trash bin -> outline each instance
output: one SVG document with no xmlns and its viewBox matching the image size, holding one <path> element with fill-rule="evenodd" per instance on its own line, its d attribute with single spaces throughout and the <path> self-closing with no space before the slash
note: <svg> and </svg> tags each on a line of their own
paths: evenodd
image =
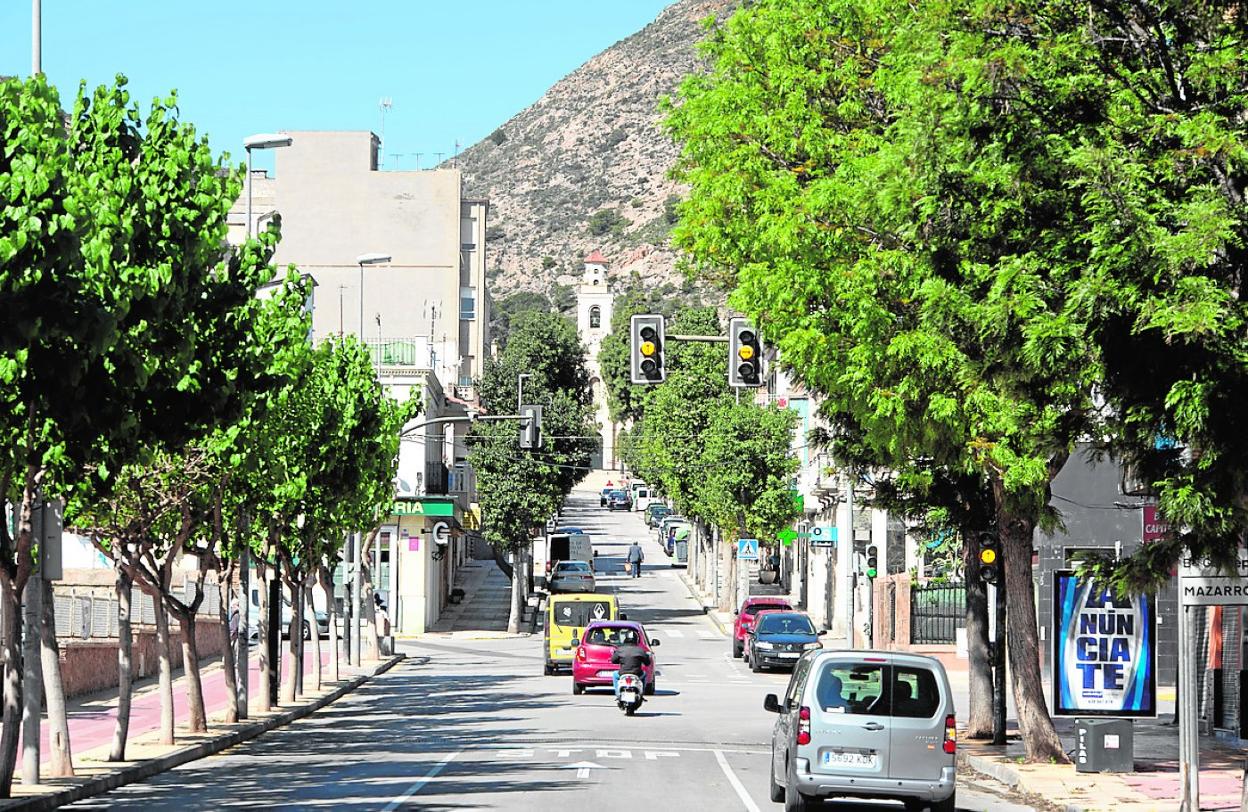
<svg viewBox="0 0 1248 812">
<path fill-rule="evenodd" d="M 1126 719 L 1076 719 L 1075 763 L 1077 772 L 1130 772 L 1134 771 L 1133 746 L 1133 722 Z"/>
<path fill-rule="evenodd" d="M 676 566 L 680 564 L 687 564 L 688 556 L 688 539 L 682 539 L 674 541 L 674 556 L 672 566 Z"/>
</svg>

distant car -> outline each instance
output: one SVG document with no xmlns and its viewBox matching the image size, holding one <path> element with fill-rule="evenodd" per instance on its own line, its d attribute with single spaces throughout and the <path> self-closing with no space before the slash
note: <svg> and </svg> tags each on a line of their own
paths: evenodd
<svg viewBox="0 0 1248 812">
<path fill-rule="evenodd" d="M 810 651 L 799 659 L 782 701 L 773 693 L 764 698 L 764 709 L 776 714 L 770 757 L 769 798 L 774 802 L 784 801 L 785 809 L 804 811 L 828 797 L 878 798 L 904 802 L 906 809 L 930 808 L 934 812 L 953 812 L 956 808 L 956 716 L 951 688 L 943 665 L 933 657 L 890 651 L 831 651 Z"/>
<path fill-rule="evenodd" d="M 675 554 L 675 543 L 682 530 L 685 531 L 682 537 L 687 540 L 691 525 L 682 520 L 668 523 L 665 538 L 663 542 L 664 550 L 667 555 L 672 556 Z"/>
<path fill-rule="evenodd" d="M 281 620 L 282 626 L 282 635 L 283 639 L 289 638 L 289 629 L 293 613 L 292 607 L 288 601 L 283 600 Z M 319 637 L 324 638 L 329 636 L 328 616 L 326 612 L 317 609 L 315 616 Z M 311 632 L 307 609 L 305 606 L 302 624 L 302 636 L 305 641 L 311 639 Z"/>
<path fill-rule="evenodd" d="M 645 521 L 648 527 L 655 527 L 661 519 L 673 513 L 672 509 L 668 506 L 659 502 L 652 502 L 646 509 L 644 516 Z"/>
<path fill-rule="evenodd" d="M 809 617 L 803 613 L 785 610 L 764 610 L 757 613 L 754 627 L 746 643 L 745 654 L 752 671 L 756 673 L 770 667 L 792 668 L 805 652 L 822 648 L 819 638 L 826 632 L 817 631 Z"/>
<path fill-rule="evenodd" d="M 620 667 L 610 660 L 616 647 L 626 644 L 636 644 L 651 654 L 651 665 L 643 666 L 644 692 L 647 696 L 655 693 L 655 677 L 656 663 L 653 648 L 659 646 L 659 640 L 649 637 L 641 624 L 636 622 L 613 621 L 593 623 L 585 629 L 573 660 L 573 693 L 579 695 L 589 686 L 612 686 L 612 676 Z"/>
<path fill-rule="evenodd" d="M 617 490 L 613 487 L 605 487 L 600 493 L 600 507 L 604 507 L 607 505 L 610 494 Z"/>
<path fill-rule="evenodd" d="M 630 510 L 632 505 L 632 500 L 627 491 L 621 490 L 615 490 L 608 496 L 607 503 L 608 510 Z"/>
<path fill-rule="evenodd" d="M 756 613 L 765 610 L 789 610 L 793 608 L 786 599 L 770 596 L 753 596 L 745 599 L 737 613 L 734 625 L 733 644 L 733 657 L 738 658 L 742 656 L 745 643 L 753 628 Z"/>
<path fill-rule="evenodd" d="M 550 592 L 585 593 L 591 593 L 596 591 L 596 584 L 593 572 L 589 563 L 582 561 L 561 561 L 556 563 L 551 573 L 549 581 Z"/>
<path fill-rule="evenodd" d="M 674 513 L 669 513 L 657 522 L 656 529 L 656 542 L 666 550 L 670 524 L 677 523 L 688 523 L 685 518 Z"/>
<path fill-rule="evenodd" d="M 587 535 L 582 528 L 573 526 L 560 526 L 555 529 L 554 534 L 579 535 Z"/>
</svg>

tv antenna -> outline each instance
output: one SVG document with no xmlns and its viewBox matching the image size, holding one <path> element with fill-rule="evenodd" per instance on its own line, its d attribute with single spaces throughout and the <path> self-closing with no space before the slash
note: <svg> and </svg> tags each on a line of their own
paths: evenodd
<svg viewBox="0 0 1248 812">
<path fill-rule="evenodd" d="M 423 154 L 423 153 L 419 152 L 414 153 L 416 160 L 416 170 L 420 170 L 420 160 Z"/>
<path fill-rule="evenodd" d="M 445 153 L 443 152 L 435 152 L 436 160 L 435 167 L 442 162 L 442 159 Z"/>
<path fill-rule="evenodd" d="M 453 166 L 458 168 L 458 158 L 460 150 L 460 142 L 457 138 L 454 142 L 454 153 Z"/>
<path fill-rule="evenodd" d="M 385 129 L 386 114 L 392 109 L 392 97 L 382 97 L 379 101 L 379 107 L 381 119 L 380 143 L 381 149 L 379 151 L 381 163 L 384 165 Z"/>
<path fill-rule="evenodd" d="M 400 158 L 406 155 L 401 153 L 389 153 L 394 160 L 394 167 L 396 170 L 400 169 Z"/>
</svg>

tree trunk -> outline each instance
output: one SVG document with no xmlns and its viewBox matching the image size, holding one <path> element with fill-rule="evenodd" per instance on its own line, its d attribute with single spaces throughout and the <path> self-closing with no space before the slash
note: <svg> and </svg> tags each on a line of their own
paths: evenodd
<svg viewBox="0 0 1248 812">
<path fill-rule="evenodd" d="M 523 620 L 524 606 L 524 599 L 522 583 L 523 577 L 523 567 L 520 563 L 521 552 L 513 552 L 514 562 L 512 566 L 513 572 L 511 580 L 511 596 L 509 617 L 507 631 L 512 634 L 518 633 Z"/>
<path fill-rule="evenodd" d="M 316 621 L 314 596 L 310 578 L 307 586 L 305 586 L 308 621 L 312 645 L 312 690 L 320 692 L 322 686 L 323 672 L 321 657 L 322 651 L 319 630 L 319 625 Z"/>
<path fill-rule="evenodd" d="M 13 580 L 6 572 L 0 575 L 0 656 L 3 663 L 4 686 L 3 697 L 3 715 L 0 724 L 0 798 L 10 798 L 17 757 L 18 739 L 22 710 L 22 694 L 21 637 L 20 633 L 21 611 L 20 594 Z"/>
<path fill-rule="evenodd" d="M 305 659 L 306 644 L 304 634 L 304 629 L 307 622 L 304 612 L 302 578 L 296 577 L 298 586 L 292 586 L 292 614 L 295 618 L 295 627 L 299 632 L 297 643 L 295 647 L 297 654 L 297 667 L 294 671 L 296 697 L 302 697 L 304 693 L 304 678 L 307 666 Z"/>
<path fill-rule="evenodd" d="M 1004 504 L 1003 486 L 998 482 L 993 485 L 997 493 L 998 519 L 1005 578 L 1004 582 L 1007 605 L 1007 648 L 1017 717 L 1029 762 L 1070 763 L 1061 741 L 1056 732 L 1045 701 L 1038 654 L 1039 642 L 1033 586 L 1031 555 L 1034 524 L 1032 520 L 1012 514 L 1000 505 Z"/>
<path fill-rule="evenodd" d="M 169 633 L 169 621 L 167 612 L 160 595 L 154 595 L 153 600 L 156 625 L 159 671 L 159 692 L 161 708 L 160 736 L 159 744 L 174 745 L 174 727 L 175 723 L 173 701 L 171 647 Z"/>
<path fill-rule="evenodd" d="M 330 679 L 336 683 L 340 680 L 339 659 L 339 641 L 337 625 L 338 620 L 334 595 L 334 586 L 332 576 L 328 567 L 320 566 L 317 571 L 321 585 L 327 595 L 327 615 L 329 631 L 330 651 Z"/>
<path fill-rule="evenodd" d="M 993 734 L 993 686 L 991 666 L 988 649 L 988 606 L 986 585 L 978 575 L 979 544 L 976 530 L 962 527 L 963 549 L 963 565 L 966 600 L 966 627 L 969 669 L 969 706 L 965 736 L 975 739 L 990 739 Z"/>
<path fill-rule="evenodd" d="M 260 711 L 267 712 L 272 708 L 270 689 L 273 665 L 269 660 L 268 636 L 270 632 L 269 627 L 269 584 L 267 574 L 267 566 L 262 557 L 255 568 L 258 581 L 259 607 L 258 629 L 259 633 L 259 686 L 257 699 Z M 268 551 L 266 546 L 265 557 Z"/>
<path fill-rule="evenodd" d="M 737 587 L 736 559 L 733 553 L 733 545 L 720 538 L 719 551 L 722 561 L 723 572 L 725 573 L 723 589 L 716 589 L 716 603 L 719 611 L 730 612 L 734 611 L 738 607 L 733 605 Z"/>
<path fill-rule="evenodd" d="M 223 722 L 229 724 L 238 722 L 238 687 L 234 644 L 230 636 L 230 606 L 231 582 L 233 578 L 234 566 L 231 564 L 218 584 L 219 597 L 219 619 L 223 641 L 222 650 L 222 666 L 227 696 L 227 705 Z M 240 605 L 239 636 L 246 636 Z"/>
<path fill-rule="evenodd" d="M 370 567 L 363 563 L 361 567 L 362 611 L 362 648 L 361 657 L 376 660 L 380 658 L 379 633 L 373 584 Z M 376 535 L 372 534 L 370 539 Z"/>
<path fill-rule="evenodd" d="M 189 704 L 188 729 L 190 733 L 203 733 L 207 731 L 206 714 L 201 677 L 196 636 L 196 616 L 193 610 L 179 615 L 182 638 L 181 642 L 184 676 L 187 682 L 187 692 Z"/>
<path fill-rule="evenodd" d="M 119 692 L 117 716 L 115 721 L 113 742 L 108 757 L 108 761 L 125 761 L 126 749 L 130 716 L 133 674 L 132 651 L 133 647 L 132 626 L 132 596 L 133 580 L 121 565 L 119 553 L 115 553 L 115 563 L 116 573 L 115 590 L 118 600 L 118 688 Z"/>
<path fill-rule="evenodd" d="M 48 775 L 52 777 L 70 777 L 74 775 L 64 692 L 60 665 L 59 648 L 56 636 L 54 593 L 52 581 L 40 579 L 43 590 L 43 606 L 41 622 L 41 659 L 43 683 L 47 714 L 50 731 L 49 746 L 51 761 Z"/>
<path fill-rule="evenodd" d="M 286 679 L 281 685 L 280 702 L 284 705 L 291 705 L 295 702 L 296 690 L 296 676 L 302 666 L 299 656 L 300 629 L 296 625 L 299 619 L 295 604 L 298 600 L 292 600 L 290 618 L 287 625 L 289 662 Z M 293 599 L 295 590 L 287 581 L 287 585 L 291 590 Z"/>
</svg>

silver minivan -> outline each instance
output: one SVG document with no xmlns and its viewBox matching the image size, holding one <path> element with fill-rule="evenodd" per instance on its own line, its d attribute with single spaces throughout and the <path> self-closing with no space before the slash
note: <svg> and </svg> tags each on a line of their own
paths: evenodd
<svg viewBox="0 0 1248 812">
<path fill-rule="evenodd" d="M 825 650 L 809 652 L 798 661 L 783 699 L 768 693 L 763 708 L 779 715 L 773 731 L 770 799 L 784 802 L 786 812 L 802 810 L 822 799 L 838 797 L 901 800 L 911 811 L 930 806 L 934 812 L 952 812 L 955 808 L 956 774 L 956 718 L 951 689 L 943 665 L 933 657 L 890 651 Z"/>
</svg>

